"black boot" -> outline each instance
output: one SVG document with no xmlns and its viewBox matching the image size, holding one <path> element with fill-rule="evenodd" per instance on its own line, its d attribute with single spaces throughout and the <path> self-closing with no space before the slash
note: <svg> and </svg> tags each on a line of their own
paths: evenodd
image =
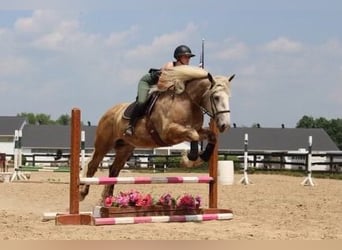
<svg viewBox="0 0 342 250">
<path fill-rule="evenodd" d="M 134 107 L 132 113 L 131 118 L 130 118 L 128 126 L 125 132 L 125 134 L 130 136 L 133 135 L 134 131 L 134 128 L 138 120 L 143 114 L 144 108 L 144 104 L 142 103 L 137 103 Z"/>
</svg>

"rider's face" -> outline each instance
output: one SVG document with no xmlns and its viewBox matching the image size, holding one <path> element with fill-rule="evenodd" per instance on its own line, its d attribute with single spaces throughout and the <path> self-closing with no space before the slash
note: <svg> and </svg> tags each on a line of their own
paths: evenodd
<svg viewBox="0 0 342 250">
<path fill-rule="evenodd" d="M 181 57 L 180 55 L 179 61 L 184 65 L 189 65 L 190 61 L 190 59 L 191 57 L 186 55 L 182 55 Z"/>
</svg>

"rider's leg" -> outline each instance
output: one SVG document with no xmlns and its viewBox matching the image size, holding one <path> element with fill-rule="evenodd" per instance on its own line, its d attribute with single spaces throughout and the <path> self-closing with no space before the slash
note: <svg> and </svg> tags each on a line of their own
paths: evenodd
<svg viewBox="0 0 342 250">
<path fill-rule="evenodd" d="M 138 89 L 137 102 L 132 112 L 131 119 L 129 120 L 129 124 L 125 132 L 126 135 L 131 135 L 134 133 L 134 129 L 135 125 L 139 118 L 141 116 L 144 109 L 144 106 L 149 94 L 150 86 L 149 82 L 151 81 L 151 75 L 149 74 L 145 74 L 140 80 L 138 85 Z"/>
<path fill-rule="evenodd" d="M 140 116 L 141 118 L 142 113 L 144 110 L 144 103 L 136 103 L 132 112 L 131 118 L 130 118 L 128 127 L 127 128 L 125 132 L 126 135 L 133 135 L 134 131 L 134 128 L 139 118 Z"/>
</svg>

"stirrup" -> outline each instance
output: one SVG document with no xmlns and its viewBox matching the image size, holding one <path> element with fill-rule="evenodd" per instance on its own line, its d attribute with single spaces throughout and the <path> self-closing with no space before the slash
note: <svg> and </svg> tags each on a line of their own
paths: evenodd
<svg viewBox="0 0 342 250">
<path fill-rule="evenodd" d="M 130 124 L 130 127 L 129 125 L 125 132 L 125 136 L 126 135 L 132 136 L 134 132 L 133 129 L 133 128 Z"/>
</svg>

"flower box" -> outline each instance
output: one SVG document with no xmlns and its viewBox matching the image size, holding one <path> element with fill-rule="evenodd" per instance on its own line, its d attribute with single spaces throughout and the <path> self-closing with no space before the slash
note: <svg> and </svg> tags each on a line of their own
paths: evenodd
<svg viewBox="0 0 342 250">
<path fill-rule="evenodd" d="M 101 207 L 100 210 L 100 214 L 101 218 L 122 217 L 126 217 L 149 216 L 161 216 L 182 215 L 188 215 L 199 214 L 203 213 L 201 209 L 187 209 L 173 208 L 169 206 L 155 205 L 151 205 L 153 206 L 143 207 Z"/>
</svg>

